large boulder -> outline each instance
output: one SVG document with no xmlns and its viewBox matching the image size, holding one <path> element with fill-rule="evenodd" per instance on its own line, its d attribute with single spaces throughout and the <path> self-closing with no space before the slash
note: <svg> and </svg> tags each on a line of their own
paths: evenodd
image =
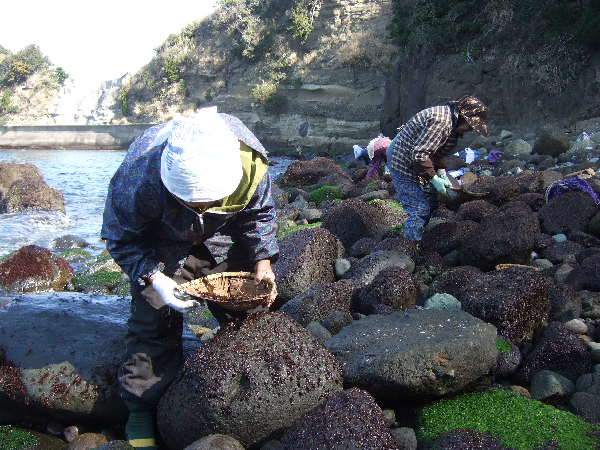
<svg viewBox="0 0 600 450">
<path fill-rule="evenodd" d="M 31 163 L 22 164 L 0 163 L 0 213 L 5 213 L 34 210 L 57 211 L 65 213 L 65 201 L 61 192 L 48 186 L 44 180 L 41 171 Z"/>
<path fill-rule="evenodd" d="M 398 447 L 385 421 L 382 411 L 369 393 L 356 388 L 352 388 L 333 395 L 293 424 L 279 444 L 278 450 L 350 449 L 389 450 L 397 450 Z"/>
<path fill-rule="evenodd" d="M 296 231 L 279 243 L 280 251 L 280 257 L 273 265 L 273 270 L 276 276 L 278 294 L 277 303 L 285 303 L 308 289 L 312 285 L 323 283 L 331 283 L 335 281 L 333 261 L 343 255 L 343 248 L 338 239 L 327 230 L 322 228 L 308 228 Z"/>
<path fill-rule="evenodd" d="M 586 231 L 591 220 L 598 212 L 598 207 L 591 196 L 581 191 L 569 191 L 554 197 L 544 206 L 537 213 L 541 226 L 543 232 L 551 235 L 560 234 L 569 234 L 576 231 Z"/>
<path fill-rule="evenodd" d="M 498 351 L 496 347 L 496 328 L 460 310 L 413 310 L 399 311 L 389 315 L 375 315 L 367 316 L 342 329 L 338 334 L 326 341 L 325 345 L 343 365 L 345 385 L 365 389 L 377 399 L 388 402 L 400 399 L 419 398 L 443 395 L 458 391 L 488 372 L 496 362 Z"/>
<path fill-rule="evenodd" d="M 341 280 L 334 283 L 322 284 L 317 284 L 310 287 L 305 291 L 292 299 L 279 309 L 291 317 L 303 326 L 307 326 L 311 322 L 321 322 L 330 314 L 336 311 L 344 311 L 349 312 L 352 298 L 361 287 L 357 284 L 348 280 Z"/>
<path fill-rule="evenodd" d="M 17 423 L 28 422 L 34 419 L 36 423 L 46 424 L 51 420 L 69 422 L 124 423 L 129 412 L 117 392 L 117 370 L 125 358 L 125 338 L 130 307 L 130 302 L 118 296 L 61 293 L 51 294 L 22 295 L 0 309 L 0 423 Z M 184 333 L 185 352 L 198 347 L 199 342 L 189 330 Z"/>
<path fill-rule="evenodd" d="M 536 331 L 548 318 L 551 306 L 550 301 L 550 295 L 547 288 L 551 281 L 540 272 L 533 268 L 512 266 L 484 274 L 476 278 L 471 284 L 466 287 L 458 299 L 461 303 L 463 310 L 498 328 L 498 333 L 517 343 L 525 339 L 531 339 Z"/>
<path fill-rule="evenodd" d="M 461 204 L 458 209 L 456 219 L 458 221 L 473 221 L 479 223 L 486 216 L 497 212 L 498 207 L 484 200 L 474 200 Z"/>
<path fill-rule="evenodd" d="M 380 271 L 370 283 L 361 290 L 352 306 L 352 311 L 364 314 L 371 314 L 374 312 L 376 305 L 385 305 L 398 310 L 414 309 L 419 292 L 419 285 L 413 275 L 408 271 L 401 267 L 390 267 Z"/>
<path fill-rule="evenodd" d="M 377 251 L 369 254 L 351 266 L 350 269 L 343 273 L 342 278 L 354 281 L 363 287 L 372 282 L 375 277 L 383 270 L 390 267 L 400 267 L 412 273 L 415 268 L 415 262 L 406 254 L 399 251 L 389 250 L 391 251 Z"/>
<path fill-rule="evenodd" d="M 295 321 L 283 313 L 277 312 L 251 314 L 245 319 L 226 324 L 204 346 L 188 357 L 177 377 L 158 403 L 157 424 L 163 438 L 173 450 L 182 449 L 204 436 L 223 434 L 234 438 L 247 448 L 257 446 L 268 440 L 279 438 L 292 423 L 317 406 L 324 399 L 342 390 L 342 371 L 340 363 L 314 338 Z"/>
<path fill-rule="evenodd" d="M 429 287 L 428 294 L 429 297 L 439 293 L 440 294 L 449 294 L 457 298 L 458 298 L 463 291 L 465 287 L 472 283 L 476 278 L 484 273 L 484 272 L 477 268 L 472 266 L 460 266 L 447 270 L 436 277 Z"/>
<path fill-rule="evenodd" d="M 515 178 L 520 188 L 522 193 L 534 193 L 545 194 L 546 188 L 556 181 L 562 180 L 563 176 L 560 172 L 548 170 L 544 171 L 534 171 L 528 170 L 523 172 L 517 177 Z"/>
<path fill-rule="evenodd" d="M 574 291 L 588 290 L 595 292 L 600 292 L 600 254 L 592 256 L 584 260 L 580 265 L 575 267 L 567 276 L 565 282 L 573 286 Z"/>
<path fill-rule="evenodd" d="M 321 157 L 317 157 L 308 161 L 295 161 L 288 166 L 279 184 L 283 187 L 297 187 L 313 185 L 318 183 L 321 178 L 335 174 L 339 176 L 338 180 L 345 180 L 352 181 L 351 177 L 345 173 L 342 168 L 329 158 Z"/>
<path fill-rule="evenodd" d="M 529 261 L 535 241 L 535 237 L 540 231 L 538 219 L 527 206 L 519 202 L 520 206 L 511 204 L 495 213 L 485 216 L 480 223 L 463 242 L 459 249 L 460 264 L 473 266 L 485 271 L 493 270 L 498 264 L 524 264 Z"/>
<path fill-rule="evenodd" d="M 29 245 L 23 247 L 0 263 L 0 286 L 11 292 L 29 292 L 62 291 L 74 275 L 71 265 L 64 259 L 53 254 L 47 249 L 34 245 Z"/>
<path fill-rule="evenodd" d="M 536 341 L 534 349 L 524 360 L 520 367 L 514 375 L 514 382 L 526 386 L 530 384 L 535 374 L 542 370 L 550 370 L 575 382 L 579 376 L 592 371 L 592 359 L 585 343 L 580 337 L 568 329 L 562 322 L 551 322 L 545 329 L 541 337 Z"/>
<path fill-rule="evenodd" d="M 472 233 L 477 229 L 478 223 L 469 220 L 457 222 L 442 222 L 432 227 L 426 229 L 421 242 L 420 249 L 423 253 L 432 251 L 444 255 L 460 248 L 462 244 L 468 237 Z"/>
<path fill-rule="evenodd" d="M 336 236 L 343 243 L 344 247 L 350 249 L 358 240 L 369 237 L 381 240 L 391 230 L 404 224 L 407 215 L 395 202 L 381 201 L 366 202 L 359 199 L 349 199 L 341 202 L 332 209 L 324 218 L 322 226 Z"/>
<path fill-rule="evenodd" d="M 570 140 L 566 133 L 556 125 L 549 124 L 540 128 L 538 133 L 539 135 L 534 144 L 532 151 L 538 154 L 551 156 L 551 157 L 555 158 L 566 152 L 570 147 Z"/>
<path fill-rule="evenodd" d="M 471 183 L 464 183 L 466 189 L 471 192 L 476 193 L 484 193 L 486 194 L 481 198 L 497 206 L 501 206 L 517 198 L 521 193 L 521 192 L 518 182 L 513 178 L 505 177 L 483 176 L 478 178 Z"/>
</svg>

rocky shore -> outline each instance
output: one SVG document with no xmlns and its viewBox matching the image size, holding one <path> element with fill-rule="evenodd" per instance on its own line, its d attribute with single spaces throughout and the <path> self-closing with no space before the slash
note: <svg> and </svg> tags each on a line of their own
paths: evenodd
<svg viewBox="0 0 600 450">
<path fill-rule="evenodd" d="M 293 162 L 282 177 L 274 181 L 281 257 L 274 265 L 279 295 L 274 309 L 219 328 L 203 307 L 187 315 L 184 336 L 186 363 L 156 409 L 161 449 L 473 449 L 600 448 L 600 211 L 597 197 L 600 193 L 600 118 L 577 123 L 577 135 L 555 124 L 517 136 L 505 130 L 489 138 L 466 135 L 457 146 L 458 154 L 448 158 L 449 168 L 467 191 L 478 194 L 468 201 L 447 199 L 434 215 L 418 248 L 402 236 L 405 214 L 394 200 L 394 188 L 382 168 L 376 178 L 364 179 L 368 168 L 347 155 L 320 155 Z M 124 354 L 123 341 L 129 306 L 126 278 L 109 257 L 86 258 L 85 245 L 75 236 L 64 236 L 48 248 L 27 246 L 0 262 L 0 380 L 0 442 L 22 442 L 10 448 L 128 448 L 122 441 L 127 412 L 116 392 L 116 371 Z M 11 188 L 19 180 L 17 167 L 0 166 L 0 205 L 10 205 L 12 211 L 44 207 L 43 197 Z M 560 180 L 578 180 L 578 188 L 546 191 Z M 20 204 L 16 197 L 39 200 Z M 56 206 L 56 192 L 46 192 Z M 20 184 L 39 188 L 39 181 Z"/>
</svg>

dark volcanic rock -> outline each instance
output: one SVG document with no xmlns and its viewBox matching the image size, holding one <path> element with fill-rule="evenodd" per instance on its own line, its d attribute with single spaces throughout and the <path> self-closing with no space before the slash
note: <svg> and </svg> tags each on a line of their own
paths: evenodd
<svg viewBox="0 0 600 450">
<path fill-rule="evenodd" d="M 576 256 L 583 250 L 584 246 L 569 240 L 560 242 L 556 242 L 552 245 L 541 252 L 541 257 L 548 260 L 556 265 L 565 262 L 574 263 L 576 260 Z"/>
<path fill-rule="evenodd" d="M 477 222 L 479 223 L 484 217 L 493 213 L 497 212 L 498 207 L 484 200 L 474 200 L 465 203 L 459 206 L 457 213 L 456 220 L 459 221 L 463 221 L 467 220 Z"/>
<path fill-rule="evenodd" d="M 428 296 L 432 296 L 438 293 L 444 293 L 449 294 L 458 299 L 466 286 L 470 285 L 476 278 L 484 273 L 484 272 L 477 268 L 472 266 L 462 266 L 453 268 L 437 276 L 434 281 L 429 287 Z"/>
<path fill-rule="evenodd" d="M 351 268 L 342 275 L 342 278 L 354 281 L 358 283 L 363 287 L 370 283 L 383 269 L 390 267 L 401 267 L 410 272 L 414 272 L 415 264 L 405 253 L 395 251 L 379 251 L 371 253 L 351 266 Z"/>
<path fill-rule="evenodd" d="M 339 241 L 327 230 L 320 228 L 309 228 L 296 231 L 279 243 L 281 257 L 273 265 L 273 270 L 276 276 L 278 293 L 277 302 L 285 302 L 305 291 L 312 285 L 322 283 L 331 283 L 335 281 L 333 261 L 342 255 Z"/>
<path fill-rule="evenodd" d="M 551 235 L 544 233 L 539 233 L 534 236 L 534 245 L 533 250 L 540 253 L 546 249 L 553 245 L 557 242 Z"/>
<path fill-rule="evenodd" d="M 457 251 L 470 234 L 474 232 L 477 227 L 477 223 L 470 220 L 458 222 L 443 222 L 433 227 L 427 229 L 424 234 L 421 243 L 420 248 L 422 252 L 427 252 L 431 251 L 439 253 L 441 255 L 445 255 L 455 250 Z"/>
<path fill-rule="evenodd" d="M 567 284 L 555 284 L 548 287 L 549 295 L 550 293 L 551 308 L 549 317 L 549 321 L 559 321 L 564 322 L 563 318 L 566 317 L 569 319 L 577 317 L 582 309 L 582 302 L 581 300 L 571 285 Z"/>
<path fill-rule="evenodd" d="M 341 280 L 334 283 L 322 284 L 317 284 L 310 287 L 306 290 L 283 305 L 280 310 L 291 317 L 303 326 L 305 326 L 314 321 L 321 322 L 330 314 L 335 311 L 350 311 L 351 300 L 354 295 L 357 295 L 360 285 L 348 280 Z"/>
<path fill-rule="evenodd" d="M 20 247 L 18 252 L 5 259 L 0 265 L 0 284 L 9 291 L 26 292 L 62 291 L 66 285 L 73 277 L 73 269 L 67 261 L 53 254 L 48 250 L 42 247 L 34 245 Z"/>
<path fill-rule="evenodd" d="M 201 348 L 187 358 L 177 377 L 159 402 L 157 413 L 157 424 L 162 436 L 172 449 L 182 449 L 200 438 L 215 434 L 224 434 L 235 438 L 246 448 L 257 446 L 262 442 L 281 437 L 285 429 L 328 397 L 342 390 L 342 366 L 323 346 L 295 321 L 283 313 L 277 312 L 251 314 L 245 319 L 226 324 Z"/>
<path fill-rule="evenodd" d="M 337 393 L 326 400 L 292 425 L 280 443 L 278 450 L 346 449 L 351 450 L 367 449 L 372 450 L 396 450 L 398 447 L 386 424 L 382 411 L 369 393 L 356 388 Z"/>
<path fill-rule="evenodd" d="M 374 251 L 376 247 L 380 242 L 380 240 L 374 238 L 370 238 L 366 237 L 358 240 L 351 247 L 349 252 L 349 256 L 357 258 L 361 258 L 365 256 Z"/>
<path fill-rule="evenodd" d="M 592 361 L 585 343 L 577 335 L 572 332 L 563 324 L 559 322 L 551 322 L 546 328 L 542 336 L 536 341 L 534 349 L 524 360 L 520 368 L 514 375 L 515 382 L 524 386 L 529 385 L 534 375 L 542 370 L 549 370 L 565 377 L 575 382 L 578 377 L 592 370 Z"/>
<path fill-rule="evenodd" d="M 566 133 L 555 125 L 550 124 L 548 125 L 544 125 L 539 131 L 539 136 L 535 142 L 531 152 L 543 155 L 547 155 L 555 158 L 561 155 L 570 148 L 570 140 Z"/>
<path fill-rule="evenodd" d="M 521 207 L 517 205 L 500 210 L 496 213 L 485 217 L 475 230 L 468 236 L 459 249 L 460 262 L 464 265 L 471 265 L 486 271 L 492 270 L 499 264 L 524 264 L 529 261 L 535 240 L 535 236 L 540 232 L 538 219 L 524 203 Z"/>
<path fill-rule="evenodd" d="M 406 237 L 402 236 L 394 236 L 385 238 L 377 245 L 374 251 L 398 251 L 404 253 L 414 260 L 416 256 L 417 251 L 415 243 L 410 239 Z"/>
<path fill-rule="evenodd" d="M 366 316 L 346 327 L 324 344 L 344 366 L 344 385 L 368 390 L 378 401 L 389 402 L 397 399 L 443 395 L 460 390 L 488 372 L 496 362 L 498 351 L 496 347 L 496 328 L 460 310 L 420 310 L 412 309 L 383 316 L 377 315 Z"/>
<path fill-rule="evenodd" d="M 596 292 L 600 292 L 600 254 L 598 255 L 592 256 L 583 261 L 580 265 L 574 268 L 568 275 L 566 279 L 566 283 L 571 284 L 575 291 L 587 290 Z"/>
<path fill-rule="evenodd" d="M 401 267 L 391 267 L 382 270 L 367 286 L 365 286 L 357 297 L 357 301 L 352 303 L 352 311 L 364 314 L 371 314 L 377 304 L 381 304 L 389 306 L 397 310 L 404 310 L 414 308 L 419 292 L 419 285 L 413 276 L 405 269 Z"/>
<path fill-rule="evenodd" d="M 546 203 L 545 195 L 538 193 L 526 193 L 517 197 L 514 201 L 519 201 L 525 203 L 530 207 L 533 212 L 538 212 Z"/>
<path fill-rule="evenodd" d="M 570 233 L 576 231 L 586 231 L 590 221 L 598 211 L 598 208 L 591 196 L 581 191 L 568 191 L 553 198 L 538 211 L 538 216 L 541 226 L 543 232 L 552 235 L 563 233 L 569 236 Z"/>
<path fill-rule="evenodd" d="M 542 323 L 547 319 L 550 309 L 550 298 L 547 287 L 551 282 L 539 272 L 532 268 L 513 266 L 484 274 L 473 281 L 459 297 L 463 310 L 497 327 L 499 333 L 516 343 L 520 342 L 524 339 L 530 339 Z"/>
<path fill-rule="evenodd" d="M 495 450 L 512 450 L 508 447 L 503 446 L 497 438 L 485 435 L 470 429 L 455 429 L 450 431 L 444 432 L 423 446 L 423 450 L 472 450 L 476 449 Z"/>
<path fill-rule="evenodd" d="M 5 213 L 35 210 L 56 211 L 65 213 L 65 201 L 61 192 L 55 189 L 50 188 L 47 183 L 43 180 L 43 175 L 39 169 L 30 163 L 22 164 L 0 163 L 0 213 Z"/>
<path fill-rule="evenodd" d="M 117 370 L 125 358 L 125 341 L 130 304 L 121 297 L 101 295 L 85 295 L 60 292 L 62 293 L 23 294 L 4 307 L 0 307 L 0 423 L 30 423 L 33 417 L 36 423 L 47 423 L 51 420 L 74 423 L 102 423 L 126 421 L 128 412 L 118 393 Z M 190 336 L 189 331 L 184 346 L 189 352 Z M 198 346 L 198 340 L 193 337 L 193 344 Z"/>
<path fill-rule="evenodd" d="M 563 179 L 563 175 L 559 172 L 555 171 L 525 171 L 515 178 L 520 188 L 522 193 L 530 193 L 545 194 L 545 189 L 555 182 Z"/>
<path fill-rule="evenodd" d="M 359 199 L 349 199 L 341 202 L 332 209 L 323 219 L 322 228 L 327 229 L 343 243 L 344 247 L 349 249 L 359 240 L 363 238 L 374 238 L 379 240 L 393 228 L 402 225 L 406 219 L 406 215 L 394 202 L 380 201 L 369 203 Z"/>
<path fill-rule="evenodd" d="M 344 179 L 351 181 L 351 178 L 344 172 L 342 168 L 329 158 L 317 157 L 309 161 L 295 161 L 289 165 L 280 182 L 281 187 L 297 187 L 313 185 L 317 183 L 322 178 L 334 174 Z"/>
<path fill-rule="evenodd" d="M 476 193 L 486 193 L 483 199 L 497 206 L 503 205 L 517 198 L 521 193 L 520 187 L 515 179 L 506 177 L 500 177 L 484 176 L 479 178 L 472 183 L 465 186 L 468 191 Z"/>
</svg>

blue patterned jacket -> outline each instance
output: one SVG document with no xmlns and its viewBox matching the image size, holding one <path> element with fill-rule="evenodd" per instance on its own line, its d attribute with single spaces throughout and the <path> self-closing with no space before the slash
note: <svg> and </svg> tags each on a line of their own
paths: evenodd
<svg viewBox="0 0 600 450">
<path fill-rule="evenodd" d="M 218 263 L 229 257 L 243 257 L 252 262 L 269 259 L 273 262 L 278 258 L 279 250 L 275 237 L 276 231 L 274 205 L 271 195 L 271 184 L 268 172 L 262 177 L 250 200 L 243 209 L 236 212 L 214 212 L 210 210 L 200 215 L 180 203 L 163 185 L 160 175 L 160 161 L 164 145 L 150 147 L 163 125 L 157 125 L 146 130 L 130 147 L 122 163 L 110 181 L 103 219 L 101 237 L 106 240 L 106 248 L 116 262 L 130 278 L 144 284 L 148 276 L 158 269 L 171 276 L 181 268 L 194 243 L 204 242 Z M 253 148 L 267 158 L 261 144 L 259 149 Z"/>
</svg>

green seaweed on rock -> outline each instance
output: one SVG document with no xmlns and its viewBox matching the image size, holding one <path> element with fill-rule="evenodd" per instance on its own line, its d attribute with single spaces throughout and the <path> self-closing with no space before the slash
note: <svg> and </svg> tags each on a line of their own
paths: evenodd
<svg viewBox="0 0 600 450">
<path fill-rule="evenodd" d="M 487 392 L 464 394 L 453 398 L 443 399 L 424 408 L 419 412 L 419 427 L 418 432 L 419 442 L 432 442 L 442 433 L 454 430 L 474 430 L 483 434 L 488 434 L 500 440 L 502 445 L 518 450 L 532 450 L 540 448 L 545 445 L 556 444 L 553 448 L 569 450 L 594 449 L 600 441 L 590 433 L 597 433 L 600 429 L 597 425 L 590 424 L 573 414 L 503 389 L 491 389 Z"/>
<path fill-rule="evenodd" d="M 19 429 L 9 425 L 0 425 L 0 450 L 20 450 L 37 445 L 39 441 L 33 434 L 25 430 Z"/>
</svg>

